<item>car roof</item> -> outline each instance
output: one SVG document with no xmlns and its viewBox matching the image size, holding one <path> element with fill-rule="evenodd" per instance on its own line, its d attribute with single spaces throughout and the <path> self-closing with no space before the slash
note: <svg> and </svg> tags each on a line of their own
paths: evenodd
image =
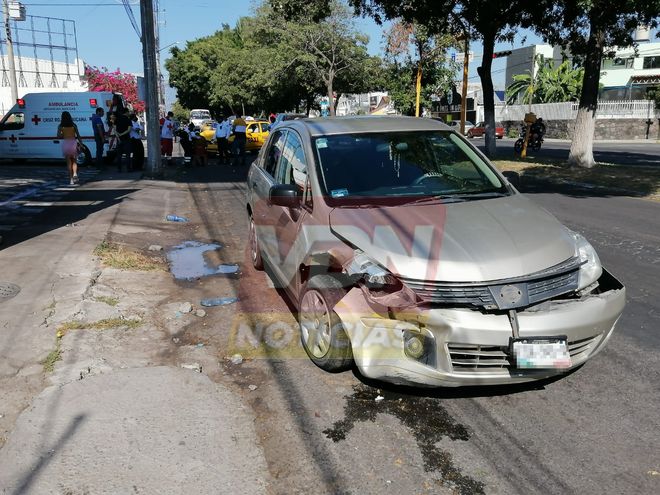
<svg viewBox="0 0 660 495">
<path fill-rule="evenodd" d="M 288 121 L 282 124 L 282 128 L 287 127 L 304 127 L 310 135 L 317 136 L 339 134 L 370 133 L 377 132 L 417 131 L 452 130 L 446 124 L 427 118 L 395 116 L 347 116 L 341 117 L 307 118 Z"/>
</svg>

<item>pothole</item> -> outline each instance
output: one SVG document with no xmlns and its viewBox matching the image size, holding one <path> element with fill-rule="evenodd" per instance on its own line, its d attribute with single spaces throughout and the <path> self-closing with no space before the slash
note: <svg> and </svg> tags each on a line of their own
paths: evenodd
<svg viewBox="0 0 660 495">
<path fill-rule="evenodd" d="M 21 288 L 17 285 L 10 283 L 0 282 L 0 302 L 3 302 L 16 296 L 20 292 Z"/>
</svg>

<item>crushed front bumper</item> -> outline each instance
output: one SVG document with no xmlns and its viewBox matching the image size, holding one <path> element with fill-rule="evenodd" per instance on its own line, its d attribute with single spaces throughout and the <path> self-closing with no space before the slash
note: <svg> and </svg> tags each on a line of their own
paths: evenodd
<svg viewBox="0 0 660 495">
<path fill-rule="evenodd" d="M 579 299 L 551 300 L 517 313 L 520 337 L 551 336 L 567 336 L 572 366 L 566 370 L 545 369 L 529 370 L 516 368 L 508 353 L 509 341 L 513 334 L 508 314 L 465 309 L 436 308 L 403 312 L 376 313 L 360 288 L 353 288 L 334 308 L 350 337 L 355 361 L 362 374 L 368 377 L 394 383 L 430 386 L 457 386 L 511 384 L 542 379 L 562 374 L 582 364 L 601 350 L 611 335 L 625 305 L 625 287 L 609 273 L 603 272 L 608 284 L 601 292 L 587 295 Z M 432 346 L 433 358 L 424 362 L 409 356 L 404 347 L 404 338 L 415 333 L 426 335 Z"/>
</svg>

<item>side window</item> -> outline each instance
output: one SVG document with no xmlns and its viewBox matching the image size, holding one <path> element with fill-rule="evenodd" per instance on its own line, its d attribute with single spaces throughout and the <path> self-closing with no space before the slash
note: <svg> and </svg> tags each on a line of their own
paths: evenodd
<svg viewBox="0 0 660 495">
<path fill-rule="evenodd" d="M 258 132 L 258 124 L 251 124 L 247 126 L 246 132 L 249 133 Z"/>
<path fill-rule="evenodd" d="M 270 128 L 270 124 L 266 123 L 261 123 L 261 132 L 264 133 L 269 132 Z"/>
<path fill-rule="evenodd" d="M 2 129 L 0 130 L 19 130 L 24 128 L 25 120 L 24 113 L 20 112 L 7 115 L 0 125 L 1 125 Z"/>
<path fill-rule="evenodd" d="M 288 136 L 279 165 L 276 178 L 277 182 L 283 184 L 297 184 L 303 192 L 307 183 L 307 167 L 301 140 L 299 136 L 293 132 L 289 132 Z"/>
<path fill-rule="evenodd" d="M 265 159 L 264 168 L 271 176 L 275 177 L 275 171 L 283 150 L 286 137 L 286 132 L 278 131 L 273 134 Z"/>
</svg>

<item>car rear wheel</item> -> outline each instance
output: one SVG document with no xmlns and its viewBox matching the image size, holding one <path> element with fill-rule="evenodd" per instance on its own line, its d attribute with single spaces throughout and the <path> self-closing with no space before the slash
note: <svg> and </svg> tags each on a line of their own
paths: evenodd
<svg viewBox="0 0 660 495">
<path fill-rule="evenodd" d="M 252 216 L 250 216 L 249 223 L 249 238 L 250 254 L 253 267 L 258 270 L 262 270 L 264 268 L 263 261 L 261 253 L 261 249 L 259 245 L 258 237 L 256 229 Z"/>
<path fill-rule="evenodd" d="M 311 278 L 302 289 L 298 316 L 300 325 L 302 345 L 310 358 L 318 367 L 327 371 L 334 372 L 344 371 L 351 368 L 353 364 L 353 358 L 350 340 L 339 317 L 332 308 L 346 294 L 346 290 L 337 279 L 329 275 L 318 275 Z"/>
</svg>

